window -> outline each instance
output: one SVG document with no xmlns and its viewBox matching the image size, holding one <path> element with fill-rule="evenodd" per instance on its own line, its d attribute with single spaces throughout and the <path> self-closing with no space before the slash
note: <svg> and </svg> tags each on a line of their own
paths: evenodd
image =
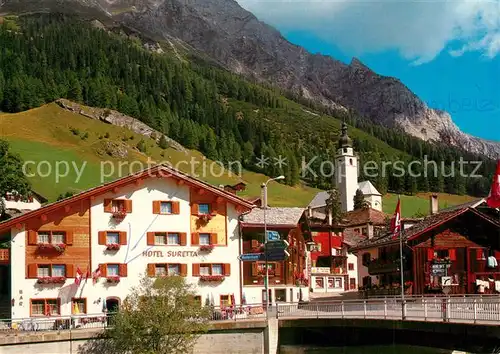
<svg viewBox="0 0 500 354">
<path fill-rule="evenodd" d="M 354 269 L 354 263 L 348 263 L 348 269 L 349 271 L 353 271 Z"/>
<path fill-rule="evenodd" d="M 209 214 L 210 212 L 210 205 L 205 203 L 203 203 L 198 205 L 198 213 L 201 214 Z"/>
<path fill-rule="evenodd" d="M 118 200 L 112 200 L 111 209 L 112 212 L 124 211 L 126 210 L 125 205 L 125 200 L 121 200 L 117 199 Z"/>
<path fill-rule="evenodd" d="M 107 245 L 114 244 L 119 244 L 119 232 L 107 232 L 106 237 L 106 243 Z"/>
<path fill-rule="evenodd" d="M 334 282 L 334 278 L 333 277 L 329 277 L 328 280 L 328 287 L 329 289 L 333 289 L 335 286 Z"/>
<path fill-rule="evenodd" d="M 286 302 L 286 289 L 276 289 L 275 292 L 275 301 L 278 302 Z"/>
<path fill-rule="evenodd" d="M 168 264 L 168 275 L 171 276 L 175 276 L 180 274 L 180 269 L 179 264 Z"/>
<path fill-rule="evenodd" d="M 85 314 L 87 313 L 86 304 L 86 299 L 84 298 L 74 298 L 72 301 L 72 314 Z"/>
<path fill-rule="evenodd" d="M 353 164 L 353 159 L 349 159 L 349 162 L 352 167 Z"/>
<path fill-rule="evenodd" d="M 368 234 L 368 229 L 364 227 L 363 229 L 362 227 L 362 235 L 367 236 Z"/>
<path fill-rule="evenodd" d="M 60 305 L 58 299 L 31 299 L 31 316 L 57 315 L 61 314 L 60 313 Z"/>
<path fill-rule="evenodd" d="M 106 271 L 107 276 L 119 276 L 119 266 L 117 265 L 107 265 L 107 273 Z"/>
<path fill-rule="evenodd" d="M 171 214 L 172 212 L 172 202 L 161 202 L 160 205 L 160 213 L 163 214 Z"/>
<path fill-rule="evenodd" d="M 36 242 L 36 243 L 53 244 L 64 244 L 66 240 L 66 233 L 61 231 L 41 231 L 37 233 Z"/>
<path fill-rule="evenodd" d="M 211 269 L 210 265 L 200 265 L 200 275 L 210 275 L 211 273 Z"/>
<path fill-rule="evenodd" d="M 212 275 L 223 275 L 222 265 L 220 264 L 213 264 L 212 267 Z"/>
<path fill-rule="evenodd" d="M 165 233 L 155 233 L 154 240 L 154 244 L 157 245 L 166 245 L 167 243 L 167 234 Z"/>
<path fill-rule="evenodd" d="M 359 233 L 360 233 L 360 229 L 359 228 L 356 228 L 355 227 L 354 232 Z"/>
<path fill-rule="evenodd" d="M 342 278 L 335 278 L 335 288 L 342 288 Z"/>
<path fill-rule="evenodd" d="M 64 265 L 39 265 L 37 269 L 37 276 L 38 278 L 51 277 L 65 277 L 66 275 L 66 266 Z"/>
<path fill-rule="evenodd" d="M 37 275 L 39 278 L 46 277 L 50 277 L 50 266 L 46 265 L 48 266 L 43 265 L 45 266 L 38 266 Z"/>
<path fill-rule="evenodd" d="M 155 267 L 155 276 L 163 276 L 167 275 L 166 266 L 165 264 L 156 264 Z"/>
<path fill-rule="evenodd" d="M 324 288 L 324 278 L 322 277 L 315 277 L 315 288 L 320 289 Z"/>
<path fill-rule="evenodd" d="M 208 233 L 200 233 L 199 236 L 199 245 L 210 245 L 210 234 Z"/>
<path fill-rule="evenodd" d="M 178 233 L 168 233 L 167 244 L 170 245 L 178 245 L 180 244 L 179 235 Z"/>
<path fill-rule="evenodd" d="M 230 296 L 228 295 L 220 295 L 220 305 L 221 307 L 225 307 L 229 306 Z"/>
<path fill-rule="evenodd" d="M 363 266 L 368 267 L 368 265 L 369 265 L 371 261 L 371 257 L 370 253 L 364 253 L 362 256 L 362 262 Z"/>
</svg>

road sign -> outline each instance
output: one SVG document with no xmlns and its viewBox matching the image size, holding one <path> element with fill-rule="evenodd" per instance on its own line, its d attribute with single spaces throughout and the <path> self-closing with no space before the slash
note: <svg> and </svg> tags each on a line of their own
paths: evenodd
<svg viewBox="0 0 500 354">
<path fill-rule="evenodd" d="M 268 250 L 273 249 L 286 249 L 289 245 L 289 243 L 285 240 L 277 240 L 279 241 L 275 241 L 269 242 L 267 244 L 267 248 Z"/>
<path fill-rule="evenodd" d="M 282 253 L 278 253 L 268 254 L 267 260 L 270 261 L 282 261 L 287 259 L 289 255 L 288 252 L 284 251 Z M 265 254 L 263 254 L 263 258 L 260 260 L 265 261 Z"/>
<path fill-rule="evenodd" d="M 243 254 L 238 256 L 238 259 L 241 261 L 259 261 L 265 255 L 262 253 L 250 253 L 246 254 Z"/>
<path fill-rule="evenodd" d="M 280 240 L 280 236 L 278 232 L 276 231 L 267 231 L 267 241 L 275 241 Z"/>
</svg>

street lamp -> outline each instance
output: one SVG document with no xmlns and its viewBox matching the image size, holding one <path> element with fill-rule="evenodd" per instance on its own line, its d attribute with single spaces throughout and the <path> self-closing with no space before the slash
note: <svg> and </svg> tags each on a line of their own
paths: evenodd
<svg viewBox="0 0 500 354">
<path fill-rule="evenodd" d="M 267 199 L 267 184 L 272 181 L 283 180 L 285 179 L 285 176 L 281 175 L 270 179 L 261 185 L 261 187 L 263 190 L 263 207 L 264 229 L 264 241 L 265 263 L 266 273 L 265 277 L 266 311 L 266 317 L 268 317 L 269 307 L 269 283 L 268 285 L 269 280 L 268 261 L 267 244 L 268 240 L 267 239 L 267 223 L 266 219 Z"/>
</svg>

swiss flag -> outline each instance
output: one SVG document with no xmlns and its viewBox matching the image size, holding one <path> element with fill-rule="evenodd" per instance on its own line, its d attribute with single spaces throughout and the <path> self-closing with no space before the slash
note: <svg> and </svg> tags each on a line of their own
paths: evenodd
<svg viewBox="0 0 500 354">
<path fill-rule="evenodd" d="M 79 268 L 80 267 L 77 267 L 75 279 L 75 283 L 79 286 L 82 278 L 83 273 L 82 272 Z"/>
<path fill-rule="evenodd" d="M 393 234 L 393 236 L 395 239 L 400 232 L 401 230 L 401 204 L 399 196 L 398 198 L 398 202 L 396 208 L 395 213 L 391 221 L 391 231 Z"/>
<path fill-rule="evenodd" d="M 101 276 L 100 267 L 98 267 L 92 274 L 93 284 L 95 285 L 97 282 L 100 276 Z"/>
<path fill-rule="evenodd" d="M 500 160 L 498 160 L 497 165 L 496 171 L 493 179 L 493 183 L 491 189 L 490 194 L 487 199 L 487 203 L 489 207 L 494 208 L 500 208 Z"/>
</svg>

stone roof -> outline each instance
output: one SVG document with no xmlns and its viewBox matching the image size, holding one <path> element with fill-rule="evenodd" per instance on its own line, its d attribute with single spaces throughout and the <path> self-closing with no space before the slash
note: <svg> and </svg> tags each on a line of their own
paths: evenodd
<svg viewBox="0 0 500 354">
<path fill-rule="evenodd" d="M 266 223 L 270 225 L 274 225 L 295 226 L 299 223 L 299 221 L 305 210 L 304 208 L 294 207 L 268 207 L 266 210 Z M 264 209 L 260 208 L 253 208 L 249 213 L 242 215 L 241 220 L 243 224 L 264 225 Z"/>
<path fill-rule="evenodd" d="M 376 189 L 374 185 L 369 181 L 365 181 L 358 183 L 358 189 L 362 191 L 365 196 L 370 195 L 372 195 L 381 196 L 380 192 Z"/>
<path fill-rule="evenodd" d="M 387 215 L 380 211 L 376 210 L 372 208 L 364 208 L 351 211 L 345 214 L 343 221 L 343 226 L 348 227 L 362 225 L 370 223 L 374 225 L 379 226 L 386 225 L 386 219 Z"/>
<path fill-rule="evenodd" d="M 350 247 L 354 247 L 363 242 L 367 240 L 367 237 L 359 233 L 352 230 L 345 230 L 343 234 L 343 238 L 345 239 L 342 241 Z"/>
</svg>

